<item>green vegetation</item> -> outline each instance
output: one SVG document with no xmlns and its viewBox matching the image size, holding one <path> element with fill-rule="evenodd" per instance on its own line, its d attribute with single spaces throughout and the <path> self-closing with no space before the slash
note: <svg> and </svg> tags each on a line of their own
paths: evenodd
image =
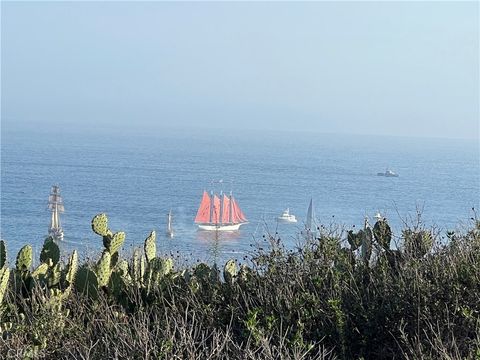
<svg viewBox="0 0 480 360">
<path fill-rule="evenodd" d="M 176 269 L 172 259 L 157 256 L 155 231 L 146 238 L 143 250 L 135 249 L 130 259 L 123 259 L 120 254 L 126 233 L 110 231 L 105 213 L 93 217 L 92 230 L 102 238 L 105 248 L 96 262 L 86 261 L 80 264 L 75 250 L 65 262 L 52 238 L 46 238 L 38 264 L 33 270 L 32 246 L 26 245 L 19 251 L 14 267 L 8 267 L 5 242 L 0 241 L 0 353 L 2 358 L 72 358 L 95 359 L 113 358 L 246 359 L 380 359 L 384 358 L 433 359 L 480 359 L 480 221 L 475 220 L 470 229 L 461 234 L 450 232 L 446 243 L 431 231 L 415 226 L 403 231 L 400 239 L 395 238 L 386 220 L 377 221 L 372 230 L 366 221 L 364 229 L 346 233 L 320 228 L 318 238 L 308 240 L 300 249 L 286 250 L 279 238 L 267 236 L 263 239 L 269 246 L 259 247 L 249 259 L 251 266 L 240 265 L 234 260 L 227 261 L 221 272 L 217 267 L 201 263 L 192 268 Z M 402 240 L 399 248 L 391 248 L 391 241 Z"/>
</svg>

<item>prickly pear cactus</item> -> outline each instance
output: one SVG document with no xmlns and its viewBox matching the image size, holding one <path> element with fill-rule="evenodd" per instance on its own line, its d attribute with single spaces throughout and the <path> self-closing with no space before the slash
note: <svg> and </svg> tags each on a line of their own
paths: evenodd
<svg viewBox="0 0 480 360">
<path fill-rule="evenodd" d="M 33 260 L 32 255 L 33 251 L 31 246 L 29 245 L 25 245 L 25 246 L 21 248 L 17 256 L 16 261 L 16 268 L 18 271 L 22 271 L 30 269 Z"/>
<path fill-rule="evenodd" d="M 109 281 L 108 282 L 108 288 L 111 294 L 117 298 L 121 295 L 122 291 L 125 287 L 125 281 L 124 277 L 120 274 L 116 272 L 113 272 L 110 277 Z"/>
<path fill-rule="evenodd" d="M 114 236 L 104 236 L 103 238 L 103 242 L 105 247 L 112 255 L 119 251 L 122 246 L 125 240 L 126 236 L 124 232 L 118 232 L 114 234 L 112 235 Z"/>
<path fill-rule="evenodd" d="M 5 266 L 7 257 L 6 250 L 6 245 L 4 241 L 5 240 L 0 240 L 0 268 L 2 268 Z"/>
<path fill-rule="evenodd" d="M 349 231 L 348 232 L 347 239 L 351 247 L 351 250 L 354 251 L 358 249 L 362 244 L 363 235 L 363 231 L 361 230 L 356 234 L 351 230 Z"/>
<path fill-rule="evenodd" d="M 372 252 L 372 243 L 373 235 L 371 230 L 368 226 L 362 233 L 362 239 L 361 237 L 362 242 L 361 249 L 361 256 L 365 263 L 368 263 L 370 259 Z"/>
<path fill-rule="evenodd" d="M 44 242 L 44 244 L 40 254 L 40 261 L 43 263 L 49 263 L 48 259 L 52 259 L 52 264 L 55 265 L 57 264 L 60 258 L 60 250 L 58 246 L 52 237 L 47 237 Z"/>
<path fill-rule="evenodd" d="M 131 281 L 131 277 L 129 271 L 129 266 L 127 261 L 123 259 L 121 260 L 119 260 L 115 267 L 114 272 L 120 275 L 125 283 L 130 283 Z"/>
<path fill-rule="evenodd" d="M 237 276 L 238 272 L 237 267 L 235 260 L 232 259 L 227 261 L 224 267 L 224 279 L 226 283 L 233 283 L 233 282 Z"/>
<path fill-rule="evenodd" d="M 49 268 L 48 264 L 44 263 L 42 263 L 32 272 L 31 276 L 34 278 L 38 279 L 41 277 L 45 277 Z"/>
<path fill-rule="evenodd" d="M 148 262 L 155 258 L 156 254 L 156 235 L 155 231 L 152 231 L 148 237 L 146 239 L 144 245 L 144 250 L 147 261 Z"/>
<path fill-rule="evenodd" d="M 97 234 L 101 236 L 106 236 L 109 234 L 108 225 L 108 218 L 106 214 L 102 213 L 97 215 L 92 219 L 92 230 Z"/>
<path fill-rule="evenodd" d="M 131 275 L 134 281 L 138 281 L 144 276 L 141 273 L 140 265 L 140 261 L 144 259 L 142 258 L 139 249 L 135 248 L 133 254 L 131 271 L 132 269 Z"/>
<path fill-rule="evenodd" d="M 98 286 L 99 288 L 97 277 L 95 273 L 86 267 L 83 267 L 78 270 L 77 275 L 75 281 L 75 287 L 77 291 L 86 295 L 94 299 L 98 298 Z"/>
<path fill-rule="evenodd" d="M 199 263 L 194 269 L 193 272 L 194 276 L 204 283 L 211 283 L 216 282 L 218 277 L 217 270 L 215 267 L 210 268 L 207 264 L 203 263 Z"/>
<path fill-rule="evenodd" d="M 140 279 L 142 279 L 145 277 L 146 267 L 146 263 L 145 258 L 146 257 L 142 256 L 140 258 Z"/>
<path fill-rule="evenodd" d="M 56 265 L 51 268 L 47 277 L 47 283 L 49 288 L 51 288 L 58 285 L 61 279 L 61 265 L 62 264 L 58 263 Z"/>
<path fill-rule="evenodd" d="M 404 241 L 405 252 L 413 257 L 417 258 L 421 258 L 427 254 L 431 249 L 433 245 L 433 238 L 431 233 L 427 231 L 423 230 L 416 232 L 409 230 L 404 230 L 402 234 Z"/>
<path fill-rule="evenodd" d="M 392 232 L 391 229 L 386 220 L 378 220 L 374 226 L 373 231 L 374 236 L 377 243 L 381 245 L 386 251 L 390 248 L 390 244 L 392 236 Z"/>
<path fill-rule="evenodd" d="M 98 263 L 97 264 L 96 272 L 98 280 L 98 286 L 100 287 L 107 286 L 110 277 L 111 269 L 110 271 L 111 258 L 111 254 L 107 251 L 109 250 L 104 250 L 100 259 Z"/>
<path fill-rule="evenodd" d="M 240 269 L 237 276 L 240 281 L 244 283 L 247 283 L 252 277 L 252 271 L 247 265 L 243 264 L 240 267 Z"/>
<path fill-rule="evenodd" d="M 166 275 L 170 273 L 173 269 L 173 259 L 171 258 L 164 258 L 166 259 L 161 259 L 163 260 L 162 264 L 162 266 L 163 264 L 161 272 L 162 270 L 163 275 Z"/>
<path fill-rule="evenodd" d="M 165 276 L 171 272 L 173 268 L 173 260 L 170 258 L 163 259 L 161 258 L 155 258 L 150 261 L 149 266 L 149 278 L 156 284 Z"/>
<path fill-rule="evenodd" d="M 10 269 L 7 267 L 2 267 L 0 270 L 0 306 L 2 302 L 5 295 L 9 278 L 10 273 Z"/>
<path fill-rule="evenodd" d="M 67 281 L 69 285 L 73 284 L 74 282 L 78 266 L 78 254 L 76 250 L 74 250 L 71 255 L 68 262 L 65 280 Z"/>
</svg>

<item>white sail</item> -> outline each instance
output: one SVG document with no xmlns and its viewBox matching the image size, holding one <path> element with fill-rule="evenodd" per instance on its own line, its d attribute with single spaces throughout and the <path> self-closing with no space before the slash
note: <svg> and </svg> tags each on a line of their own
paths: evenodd
<svg viewBox="0 0 480 360">
<path fill-rule="evenodd" d="M 172 211 L 170 210 L 167 216 L 167 228 L 166 232 L 167 236 L 172 237 L 173 237 L 174 233 L 172 225 Z"/>
<path fill-rule="evenodd" d="M 314 217 L 315 217 L 313 207 L 313 199 L 311 198 L 308 209 L 307 214 L 306 223 L 305 221 L 305 226 L 307 230 L 312 230 L 312 226 L 315 226 L 315 222 Z"/>
</svg>

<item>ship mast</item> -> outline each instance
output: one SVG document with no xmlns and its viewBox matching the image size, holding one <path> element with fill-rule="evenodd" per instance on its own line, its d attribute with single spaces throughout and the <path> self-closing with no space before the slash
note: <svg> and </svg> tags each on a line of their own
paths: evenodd
<svg viewBox="0 0 480 360">
<path fill-rule="evenodd" d="M 230 191 L 229 200 L 230 200 L 229 203 L 229 222 L 230 224 L 233 223 L 232 217 L 233 211 L 233 203 L 232 199 L 233 195 L 232 196 L 232 191 Z"/>
<path fill-rule="evenodd" d="M 222 224 L 223 222 L 224 205 L 223 197 L 224 197 L 223 191 L 221 191 L 220 194 L 220 209 L 219 224 Z"/>
</svg>

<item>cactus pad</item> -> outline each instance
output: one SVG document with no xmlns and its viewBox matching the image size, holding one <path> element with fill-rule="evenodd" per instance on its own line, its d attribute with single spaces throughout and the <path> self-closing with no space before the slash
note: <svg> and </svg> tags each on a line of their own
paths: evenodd
<svg viewBox="0 0 480 360">
<path fill-rule="evenodd" d="M 57 264 L 60 258 L 60 250 L 58 246 L 52 237 L 47 237 L 44 242 L 43 248 L 42 248 L 40 256 L 40 261 L 43 263 L 48 263 L 48 259 L 52 260 L 53 265 Z"/>
<path fill-rule="evenodd" d="M 121 260 L 119 260 L 115 267 L 115 272 L 118 272 L 121 276 L 125 278 L 125 279 L 130 278 L 129 271 L 129 266 L 127 261 L 123 259 Z"/>
<path fill-rule="evenodd" d="M 108 250 L 104 250 L 100 259 L 98 263 L 97 262 L 97 267 L 96 271 L 98 280 L 98 285 L 99 287 L 106 286 L 108 283 L 110 277 L 110 273 L 111 255 Z"/>
<path fill-rule="evenodd" d="M 163 258 L 163 262 L 162 271 L 165 276 L 166 275 L 170 273 L 173 269 L 173 259 L 171 258 L 165 258 L 164 260 Z"/>
<path fill-rule="evenodd" d="M 373 235 L 371 230 L 369 227 L 364 229 L 366 230 L 364 232 L 363 230 L 362 239 L 361 256 L 366 263 L 368 263 L 370 259 L 372 251 L 372 243 Z"/>
<path fill-rule="evenodd" d="M 375 239 L 383 248 L 387 250 L 390 248 L 390 244 L 392 236 L 392 232 L 390 227 L 386 221 L 387 220 L 378 220 L 374 226 L 373 230 L 373 234 L 375 238 Z"/>
<path fill-rule="evenodd" d="M 156 235 L 155 231 L 152 231 L 145 241 L 144 246 L 145 255 L 148 263 L 149 262 L 156 257 Z"/>
<path fill-rule="evenodd" d="M 39 278 L 42 276 L 45 276 L 49 268 L 48 264 L 44 263 L 42 263 L 32 272 L 31 276 L 38 279 Z"/>
<path fill-rule="evenodd" d="M 6 246 L 4 240 L 0 240 L 0 268 L 3 268 L 6 263 L 6 258 L 7 260 L 6 253 Z"/>
<path fill-rule="evenodd" d="M 108 234 L 108 218 L 106 214 L 102 213 L 97 215 L 92 219 L 92 230 L 97 234 L 101 236 L 107 236 Z"/>
<path fill-rule="evenodd" d="M 214 268 L 210 268 L 207 264 L 203 263 L 200 263 L 195 267 L 194 272 L 194 276 L 200 280 L 201 281 L 206 283 L 210 283 L 213 281 L 217 280 L 217 270 Z"/>
<path fill-rule="evenodd" d="M 73 284 L 77 270 L 78 264 L 78 254 L 76 250 L 74 250 L 71 255 L 69 259 L 65 280 L 70 284 L 68 285 Z"/>
<path fill-rule="evenodd" d="M 25 245 L 25 246 L 21 248 L 17 256 L 16 263 L 16 268 L 18 271 L 27 270 L 31 267 L 32 263 L 32 253 L 33 251 L 31 246 L 29 245 Z"/>
<path fill-rule="evenodd" d="M 83 267 L 78 270 L 77 275 L 75 281 L 75 286 L 78 292 L 82 293 L 94 299 L 98 297 L 98 282 L 96 274 L 92 271 L 85 267 Z"/>
<path fill-rule="evenodd" d="M 233 283 L 233 282 L 236 277 L 238 272 L 237 267 L 235 260 L 231 259 L 226 262 L 226 263 L 224 267 L 224 278 L 225 282 L 229 283 Z"/>
<path fill-rule="evenodd" d="M 245 283 L 249 281 L 252 277 L 252 271 L 247 265 L 243 264 L 242 264 L 238 273 L 238 279 Z"/>
<path fill-rule="evenodd" d="M 347 239 L 351 247 L 351 250 L 354 251 L 358 249 L 361 246 L 363 237 L 363 231 L 361 230 L 356 234 L 351 230 L 349 231 L 348 232 Z"/>
<path fill-rule="evenodd" d="M 157 276 L 162 277 L 170 273 L 173 268 L 173 260 L 170 258 L 163 259 L 161 258 L 154 258 L 149 264 L 151 270 L 153 271 L 154 275 L 159 275 Z"/>
<path fill-rule="evenodd" d="M 0 306 L 2 302 L 5 295 L 9 278 L 10 270 L 9 268 L 6 267 L 0 268 Z"/>
<path fill-rule="evenodd" d="M 50 288 L 58 285 L 61 279 L 61 265 L 62 264 L 58 263 L 53 267 L 51 268 L 49 274 L 47 275 L 47 279 L 48 287 Z"/>
<path fill-rule="evenodd" d="M 126 236 L 124 232 L 118 232 L 110 236 L 108 235 L 103 237 L 103 242 L 105 247 L 112 255 L 119 251 L 122 246 L 125 240 Z"/>
<path fill-rule="evenodd" d="M 108 284 L 109 291 L 117 298 L 121 295 L 122 291 L 125 287 L 125 282 L 123 276 L 116 272 L 113 272 L 110 277 Z"/>
<path fill-rule="evenodd" d="M 136 281 L 140 280 L 142 276 L 141 274 L 140 267 L 140 261 L 141 255 L 139 249 L 135 248 L 133 254 L 132 260 L 131 275 L 135 282 Z"/>
</svg>

